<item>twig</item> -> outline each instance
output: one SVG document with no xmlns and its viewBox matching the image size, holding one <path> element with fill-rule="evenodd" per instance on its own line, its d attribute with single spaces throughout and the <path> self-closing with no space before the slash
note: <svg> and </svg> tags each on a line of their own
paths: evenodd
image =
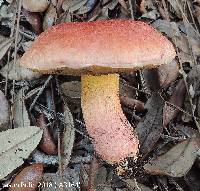
<svg viewBox="0 0 200 191">
<path fill-rule="evenodd" d="M 41 89 L 39 91 L 37 95 L 33 101 L 29 109 L 29 111 L 30 113 L 33 108 L 37 100 L 44 90 L 49 82 L 52 78 L 52 76 L 51 74 L 45 82 Z"/>
</svg>

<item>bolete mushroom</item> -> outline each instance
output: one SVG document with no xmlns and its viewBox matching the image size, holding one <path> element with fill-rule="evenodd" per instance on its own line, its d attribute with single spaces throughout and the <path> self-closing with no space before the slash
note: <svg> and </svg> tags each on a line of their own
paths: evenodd
<svg viewBox="0 0 200 191">
<path fill-rule="evenodd" d="M 126 118 L 121 108 L 119 97 L 119 72 L 130 72 L 137 69 L 156 67 L 160 65 L 169 63 L 175 56 L 175 51 L 171 43 L 163 36 L 148 25 L 143 22 L 130 20 L 108 20 L 106 21 L 65 23 L 54 26 L 41 34 L 22 58 L 21 63 L 24 67 L 30 68 L 35 71 L 49 74 L 50 73 L 62 74 L 81 75 L 81 83 L 82 89 L 81 102 L 83 115 L 87 130 L 92 139 L 93 144 L 97 153 L 105 160 L 109 163 L 118 163 L 122 161 L 127 157 L 136 157 L 138 150 L 139 142 L 133 128 Z"/>
</svg>

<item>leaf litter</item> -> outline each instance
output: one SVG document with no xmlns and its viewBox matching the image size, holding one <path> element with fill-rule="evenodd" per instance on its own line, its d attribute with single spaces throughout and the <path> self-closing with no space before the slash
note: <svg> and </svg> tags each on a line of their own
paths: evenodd
<svg viewBox="0 0 200 191">
<path fill-rule="evenodd" d="M 41 112 L 45 119 L 45 126 L 51 136 L 54 143 L 58 148 L 58 155 L 48 155 L 42 150 L 40 144 L 35 151 L 36 144 L 24 158 L 30 157 L 26 163 L 42 163 L 47 165 L 44 172 L 44 179 L 47 174 L 52 179 L 62 184 L 62 178 L 66 181 L 80 182 L 80 188 L 74 188 L 78 190 L 88 189 L 88 180 L 95 180 L 95 188 L 100 191 L 114 190 L 118 191 L 137 190 L 178 190 L 199 190 L 198 178 L 199 168 L 199 137 L 198 133 L 200 117 L 200 108 L 199 91 L 200 87 L 199 72 L 200 39 L 199 30 L 200 18 L 199 14 L 200 8 L 200 2 L 191 0 L 185 1 L 164 0 L 160 1 L 144 0 L 140 1 L 108 0 L 99 1 L 93 0 L 71 0 L 33 1 L 22 1 L 23 8 L 19 7 L 21 1 L 11 1 L 1 0 L 0 5 L 0 89 L 2 91 L 0 124 L 2 133 L 9 128 L 14 128 L 7 131 L 21 131 L 23 125 L 24 131 L 30 124 L 36 126 Z M 177 52 L 177 58 L 167 67 L 143 71 L 121 76 L 120 90 L 121 102 L 124 112 L 131 123 L 135 125 L 140 141 L 140 151 L 138 161 L 129 161 L 126 167 L 126 173 L 120 178 L 112 171 L 114 167 L 107 165 L 97 157 L 96 163 L 100 166 L 95 171 L 98 175 L 96 180 L 94 173 L 90 173 L 90 165 L 94 159 L 95 153 L 87 134 L 82 116 L 80 102 L 81 93 L 80 78 L 68 76 L 44 76 L 19 67 L 20 58 L 30 45 L 33 40 L 43 31 L 55 24 L 63 22 L 73 22 L 90 21 L 109 18 L 114 19 L 118 18 L 125 19 L 141 20 L 150 24 L 172 41 Z M 11 181 L 14 173 L 24 168 L 22 159 L 18 165 L 12 166 L 9 161 L 18 160 L 16 155 L 12 155 L 12 160 L 3 161 L 7 167 L 11 166 L 10 170 L 6 172 L 6 180 L 0 182 L 4 185 L 6 181 Z M 50 88 L 54 96 L 47 105 L 46 97 L 51 96 L 45 92 Z M 16 133 L 9 139 L 14 140 L 21 136 Z M 38 130 L 38 144 L 41 137 L 41 130 Z M 179 177 L 179 181 L 173 177 Z"/>
</svg>

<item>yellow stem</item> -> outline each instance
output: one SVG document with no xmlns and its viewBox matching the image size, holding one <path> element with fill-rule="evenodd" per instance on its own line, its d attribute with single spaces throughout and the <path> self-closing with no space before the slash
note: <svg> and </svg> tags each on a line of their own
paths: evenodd
<svg viewBox="0 0 200 191">
<path fill-rule="evenodd" d="M 108 75 L 104 75 L 96 76 L 86 75 L 81 77 L 82 92 L 81 99 L 81 103 L 82 107 L 83 115 L 88 133 L 92 139 L 93 144 L 97 153 L 105 160 L 110 163 L 119 163 L 127 157 L 135 157 L 138 150 L 139 141 L 134 133 L 133 127 L 131 125 L 127 120 L 121 108 L 119 97 L 119 74 L 110 74 Z"/>
</svg>

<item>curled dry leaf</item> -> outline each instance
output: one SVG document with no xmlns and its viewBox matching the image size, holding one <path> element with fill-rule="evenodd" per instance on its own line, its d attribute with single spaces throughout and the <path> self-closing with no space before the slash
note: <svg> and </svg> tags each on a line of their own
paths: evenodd
<svg viewBox="0 0 200 191">
<path fill-rule="evenodd" d="M 145 170 L 151 174 L 158 175 L 166 175 L 174 177 L 181 177 L 185 175 L 191 168 L 196 158 L 198 148 L 196 142 L 195 138 L 190 138 L 192 139 L 187 139 L 176 145 L 172 148 L 166 153 L 160 156 L 156 159 L 153 159 L 148 163 L 144 166 Z"/>
<path fill-rule="evenodd" d="M 62 139 L 63 155 L 63 159 L 62 163 L 64 168 L 67 167 L 68 163 L 69 163 L 72 151 L 75 138 L 75 131 L 73 117 L 67 105 L 65 103 L 64 108 L 64 122 L 65 126 L 64 127 Z"/>
<path fill-rule="evenodd" d="M 17 173 L 17 175 L 9 186 L 9 187 L 8 191 L 34 191 L 38 188 L 38 184 L 42 177 L 43 169 L 43 164 L 39 163 L 41 164 L 33 164 L 24 168 L 18 175 Z M 21 186 L 17 186 L 15 185 L 21 185 Z M 23 186 L 24 185 L 27 185 L 25 186 L 27 187 Z M 22 185 L 22 182 L 24 184 Z"/>
<path fill-rule="evenodd" d="M 0 35 L 0 61 L 6 53 L 10 47 L 13 41 L 13 38 L 7 38 L 3 36 Z"/>
<path fill-rule="evenodd" d="M 5 96 L 1 90 L 0 91 L 0 101 L 1 105 L 0 110 L 0 131 L 8 129 L 9 123 L 9 116 L 10 112 L 8 102 Z"/>
<path fill-rule="evenodd" d="M 15 169 L 24 163 L 24 159 L 28 158 L 28 157 L 32 151 L 36 148 L 41 139 L 42 135 L 42 130 L 37 127 L 33 127 L 29 126 L 30 127 L 22 128 L 10 129 L 6 131 L 0 133 L 0 146 L 1 144 L 0 151 L 0 179 L 4 178 L 6 176 L 10 173 Z"/>
<path fill-rule="evenodd" d="M 128 96 L 120 96 L 120 98 L 121 104 L 126 106 L 127 107 L 128 107 L 132 109 L 136 109 L 138 111 L 144 111 L 144 103 L 142 101 L 127 97 Z"/>
<path fill-rule="evenodd" d="M 18 94 L 17 92 L 16 99 L 14 100 L 13 109 L 13 120 L 15 128 L 18 127 L 25 127 L 30 126 L 30 121 L 27 110 L 25 104 L 24 97 L 24 93 L 25 89 L 22 88 L 23 89 L 19 90 Z"/>
<path fill-rule="evenodd" d="M 153 147 L 160 137 L 161 134 L 163 130 L 162 120 L 162 116 L 163 106 L 164 104 L 161 98 L 158 94 L 154 93 L 152 96 L 148 101 L 146 105 L 147 110 L 148 108 L 148 113 L 147 113 L 144 121 L 139 123 L 137 126 L 136 130 L 140 143 L 140 152 L 143 154 L 148 154 L 153 148 Z"/>
<path fill-rule="evenodd" d="M 44 12 L 48 7 L 50 3 L 50 1 L 48 0 L 22 0 L 22 4 L 23 8 L 27 10 L 27 11 L 34 12 Z"/>
<path fill-rule="evenodd" d="M 1 75 L 5 76 L 4 77 L 9 79 L 10 80 L 32 80 L 41 76 L 42 75 L 36 72 L 34 72 L 27 68 L 25 68 L 21 66 L 20 65 L 20 59 L 19 57 L 16 61 L 16 64 L 14 64 L 14 60 L 12 60 L 9 64 L 4 66 L 0 71 Z"/>
<path fill-rule="evenodd" d="M 51 4 L 47 10 L 44 17 L 43 24 L 43 30 L 45 30 L 50 27 L 53 26 L 53 25 L 55 22 L 57 18 L 57 12 L 55 7 Z"/>
<path fill-rule="evenodd" d="M 31 25 L 36 33 L 39 34 L 42 32 L 42 24 L 41 17 L 39 13 L 36 13 L 30 12 L 24 9 L 22 9 L 22 11 L 23 15 L 27 18 L 26 19 Z"/>
<path fill-rule="evenodd" d="M 185 92 L 186 94 L 186 89 L 185 84 L 183 80 L 180 80 L 176 87 L 175 88 L 175 89 L 169 101 L 171 103 L 174 105 L 178 106 L 176 107 L 181 107 L 183 103 Z M 177 108 L 175 108 L 172 106 L 168 104 L 165 104 L 163 112 L 163 125 L 166 126 L 168 125 L 170 121 L 174 119 L 177 115 L 179 111 Z"/>
<path fill-rule="evenodd" d="M 166 88 L 170 83 L 176 79 L 179 73 L 179 68 L 178 64 L 176 60 L 173 60 L 172 62 L 166 65 L 163 65 L 158 68 L 159 69 L 152 69 L 148 70 L 146 69 L 142 71 L 143 76 L 145 83 L 145 88 L 148 88 L 148 90 L 155 91 L 160 89 L 161 88 Z"/>
<path fill-rule="evenodd" d="M 56 155 L 57 153 L 57 148 L 52 136 L 51 135 L 47 126 L 43 112 L 42 115 L 41 113 L 37 119 L 37 126 L 41 128 L 42 130 L 43 128 L 43 134 L 42 139 L 39 145 L 42 151 L 43 151 L 47 154 L 52 155 Z"/>
</svg>

